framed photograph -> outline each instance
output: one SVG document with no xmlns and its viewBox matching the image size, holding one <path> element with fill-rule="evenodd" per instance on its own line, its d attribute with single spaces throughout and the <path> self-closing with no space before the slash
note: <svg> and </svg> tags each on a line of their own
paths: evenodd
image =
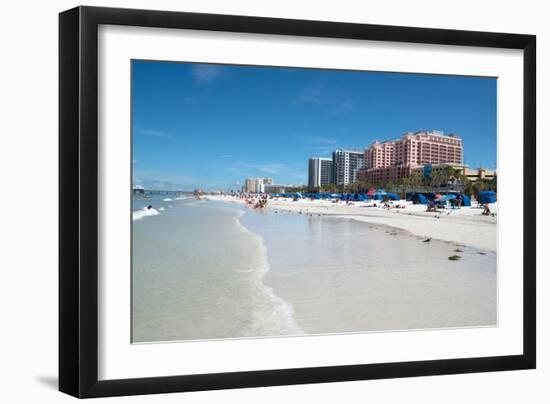
<svg viewBox="0 0 550 404">
<path fill-rule="evenodd" d="M 59 390 L 79 398 L 527 369 L 536 367 L 535 296 L 535 182 L 535 36 L 526 35 L 175 12 L 79 7 L 59 14 L 60 253 Z"/>
</svg>

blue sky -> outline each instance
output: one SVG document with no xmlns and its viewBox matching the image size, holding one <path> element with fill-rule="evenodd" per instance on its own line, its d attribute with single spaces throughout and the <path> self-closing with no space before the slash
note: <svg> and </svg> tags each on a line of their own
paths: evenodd
<svg viewBox="0 0 550 404">
<path fill-rule="evenodd" d="M 307 159 L 312 156 L 329 157 L 335 148 L 365 149 L 375 140 L 398 139 L 404 132 L 436 129 L 463 137 L 465 162 L 472 167 L 496 168 L 496 79 L 452 76 L 260 67 L 141 61 L 132 61 L 132 86 L 133 166 L 134 184 L 156 189 L 235 189 L 248 177 L 271 177 L 279 184 L 307 184 Z"/>
</svg>

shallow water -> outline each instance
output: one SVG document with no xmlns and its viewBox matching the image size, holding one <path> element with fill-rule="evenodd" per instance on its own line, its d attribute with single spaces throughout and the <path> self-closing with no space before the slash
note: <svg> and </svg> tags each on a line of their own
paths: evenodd
<svg viewBox="0 0 550 404">
<path fill-rule="evenodd" d="M 377 225 L 372 225 L 341 217 L 306 215 L 301 215 L 284 212 L 245 215 L 242 221 L 250 230 L 262 236 L 267 247 L 270 266 L 265 281 L 277 295 L 292 304 L 295 313 L 294 319 L 306 333 L 331 333 L 449 327 L 486 326 L 496 324 L 496 254 L 437 240 L 427 242 L 404 231 Z M 457 254 L 462 258 L 458 261 L 450 261 L 448 257 Z"/>
<path fill-rule="evenodd" d="M 132 330 L 134 342 L 352 332 L 425 328 L 483 326 L 496 324 L 496 254 L 462 247 L 463 252 L 455 253 L 456 245 L 434 240 L 427 244 L 405 232 L 346 219 L 284 212 L 250 210 L 236 204 L 189 199 L 164 201 L 165 197 L 134 201 L 134 212 L 151 203 L 159 214 L 133 219 Z M 448 255 L 461 255 L 461 261 L 448 261 Z"/>
<path fill-rule="evenodd" d="M 226 205 L 188 199 L 176 201 L 149 201 L 155 209 L 166 208 L 158 215 L 133 221 L 132 306 L 132 340 L 136 342 L 236 337 L 289 334 L 301 332 L 293 321 L 289 305 L 275 296 L 261 280 L 268 269 L 265 248 L 260 237 L 241 226 L 238 219 L 245 211 Z"/>
</svg>

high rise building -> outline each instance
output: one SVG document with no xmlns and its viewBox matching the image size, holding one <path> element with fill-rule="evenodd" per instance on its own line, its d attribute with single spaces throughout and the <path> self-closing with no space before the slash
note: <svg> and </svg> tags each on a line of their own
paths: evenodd
<svg viewBox="0 0 550 404">
<path fill-rule="evenodd" d="M 333 169 L 333 180 L 336 185 L 347 185 L 356 181 L 357 179 L 357 172 L 364 166 L 365 156 L 364 152 L 353 150 L 335 150 L 332 157 Z"/>
<path fill-rule="evenodd" d="M 328 158 L 313 157 L 309 159 L 308 168 L 308 187 L 313 188 L 322 187 L 323 185 L 327 185 L 333 183 L 333 166 L 332 159 Z"/>
<path fill-rule="evenodd" d="M 246 192 L 255 193 L 264 193 L 265 185 L 273 185 L 273 178 L 247 178 L 244 182 L 243 190 Z"/>
<path fill-rule="evenodd" d="M 365 168 L 368 169 L 402 164 L 416 166 L 428 164 L 435 164 L 446 163 L 463 165 L 463 150 L 462 139 L 454 134 L 446 135 L 442 132 L 438 131 L 422 131 L 414 133 L 409 132 L 403 135 L 399 140 L 381 142 L 374 142 L 365 152 Z"/>
<path fill-rule="evenodd" d="M 365 167 L 366 169 L 382 167 L 394 164 L 395 160 L 395 141 L 386 141 L 382 143 L 375 141 L 365 152 Z"/>
<path fill-rule="evenodd" d="M 410 132 L 403 135 L 399 140 L 381 142 L 374 142 L 365 152 L 365 165 L 358 175 L 359 179 L 374 183 L 380 183 L 397 180 L 409 176 L 414 168 L 430 164 L 442 164 L 463 165 L 463 146 L 461 138 L 453 134 L 447 135 L 439 131 L 421 131 L 414 133 Z"/>
</svg>

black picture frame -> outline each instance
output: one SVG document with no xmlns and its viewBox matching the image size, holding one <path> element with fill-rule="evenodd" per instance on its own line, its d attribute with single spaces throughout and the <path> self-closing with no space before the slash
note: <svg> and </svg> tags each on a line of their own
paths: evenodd
<svg viewBox="0 0 550 404">
<path fill-rule="evenodd" d="M 532 35 L 463 31 L 286 19 L 111 8 L 78 7 L 59 14 L 59 267 L 59 391 L 82 398 L 282 385 L 496 371 L 524 369 L 533 369 L 536 365 L 536 216 L 535 199 L 531 196 L 536 186 L 536 37 Z M 322 367 L 271 370 L 98 381 L 98 121 L 98 28 L 99 24 L 234 32 L 349 39 L 516 49 L 523 50 L 524 67 L 523 112 L 524 172 L 524 203 L 523 220 L 523 351 L 521 355 Z"/>
</svg>

